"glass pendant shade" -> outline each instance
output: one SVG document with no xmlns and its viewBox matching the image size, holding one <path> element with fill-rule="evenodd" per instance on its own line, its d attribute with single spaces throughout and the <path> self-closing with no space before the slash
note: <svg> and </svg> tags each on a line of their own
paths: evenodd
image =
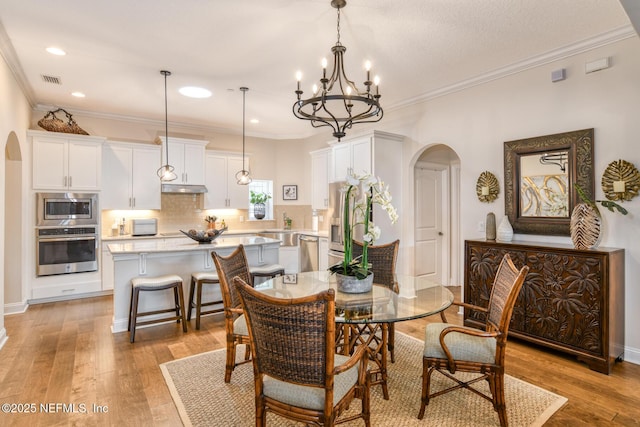
<svg viewBox="0 0 640 427">
<path fill-rule="evenodd" d="M 243 93 L 243 110 L 242 133 L 242 149 L 243 169 L 237 172 L 235 176 L 237 181 L 237 185 L 247 185 L 253 181 L 248 170 L 245 169 L 245 101 L 246 93 L 249 89 L 246 87 L 240 87 L 240 89 Z"/>
<path fill-rule="evenodd" d="M 162 182 L 169 182 L 177 179 L 177 175 L 174 171 L 174 167 L 169 164 L 169 150 L 168 123 L 167 100 L 167 76 L 171 75 L 171 71 L 161 70 L 160 72 L 164 77 L 164 86 L 165 108 L 165 143 L 164 141 L 166 155 L 165 160 L 166 160 L 166 164 L 162 166 L 157 170 L 157 174 Z"/>
</svg>

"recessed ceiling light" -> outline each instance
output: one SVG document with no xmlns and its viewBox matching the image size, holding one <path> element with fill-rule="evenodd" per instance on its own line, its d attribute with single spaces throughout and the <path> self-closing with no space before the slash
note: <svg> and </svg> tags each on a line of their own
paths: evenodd
<svg viewBox="0 0 640 427">
<path fill-rule="evenodd" d="M 59 48 L 55 47 L 50 47 L 46 48 L 46 50 L 47 52 L 52 54 L 55 55 L 62 56 L 66 55 L 66 52 L 63 50 Z"/>
<path fill-rule="evenodd" d="M 189 86 L 187 87 L 183 87 L 178 90 L 182 95 L 193 98 L 207 98 L 212 96 L 212 92 L 204 88 L 196 87 Z"/>
<path fill-rule="evenodd" d="M 259 122 L 259 120 L 254 118 L 255 119 L 251 119 L 250 122 L 250 123 L 254 124 L 258 124 Z"/>
<path fill-rule="evenodd" d="M 84 93 L 76 91 L 77 92 L 72 92 L 71 95 L 75 97 L 82 98 L 84 98 L 86 95 Z"/>
</svg>

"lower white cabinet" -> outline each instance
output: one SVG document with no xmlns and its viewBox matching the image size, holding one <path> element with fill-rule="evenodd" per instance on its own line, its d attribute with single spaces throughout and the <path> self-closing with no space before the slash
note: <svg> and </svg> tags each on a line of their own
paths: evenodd
<svg viewBox="0 0 640 427">
<path fill-rule="evenodd" d="M 300 272 L 300 261 L 299 246 L 281 246 L 279 250 L 279 263 L 284 266 L 285 272 L 287 274 L 294 274 Z"/>
</svg>

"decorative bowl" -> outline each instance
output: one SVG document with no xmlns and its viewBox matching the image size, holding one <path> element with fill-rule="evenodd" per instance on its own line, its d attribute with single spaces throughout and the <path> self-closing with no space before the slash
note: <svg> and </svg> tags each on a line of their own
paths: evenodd
<svg viewBox="0 0 640 427">
<path fill-rule="evenodd" d="M 199 230 L 191 229 L 187 232 L 180 230 L 183 234 L 192 239 L 202 244 L 206 243 L 210 243 L 222 234 L 227 228 L 217 229 Z"/>
</svg>

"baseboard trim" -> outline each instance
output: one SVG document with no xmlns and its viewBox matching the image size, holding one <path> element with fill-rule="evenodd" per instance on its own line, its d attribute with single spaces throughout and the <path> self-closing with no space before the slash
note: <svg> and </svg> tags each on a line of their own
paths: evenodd
<svg viewBox="0 0 640 427">
<path fill-rule="evenodd" d="M 640 349 L 629 347 L 625 347 L 624 352 L 624 361 L 627 362 L 635 364 L 640 365 Z"/>
<path fill-rule="evenodd" d="M 29 304 L 25 301 L 26 302 L 13 303 L 9 303 L 4 305 L 4 314 L 7 315 L 21 314 L 27 311 Z"/>
</svg>

